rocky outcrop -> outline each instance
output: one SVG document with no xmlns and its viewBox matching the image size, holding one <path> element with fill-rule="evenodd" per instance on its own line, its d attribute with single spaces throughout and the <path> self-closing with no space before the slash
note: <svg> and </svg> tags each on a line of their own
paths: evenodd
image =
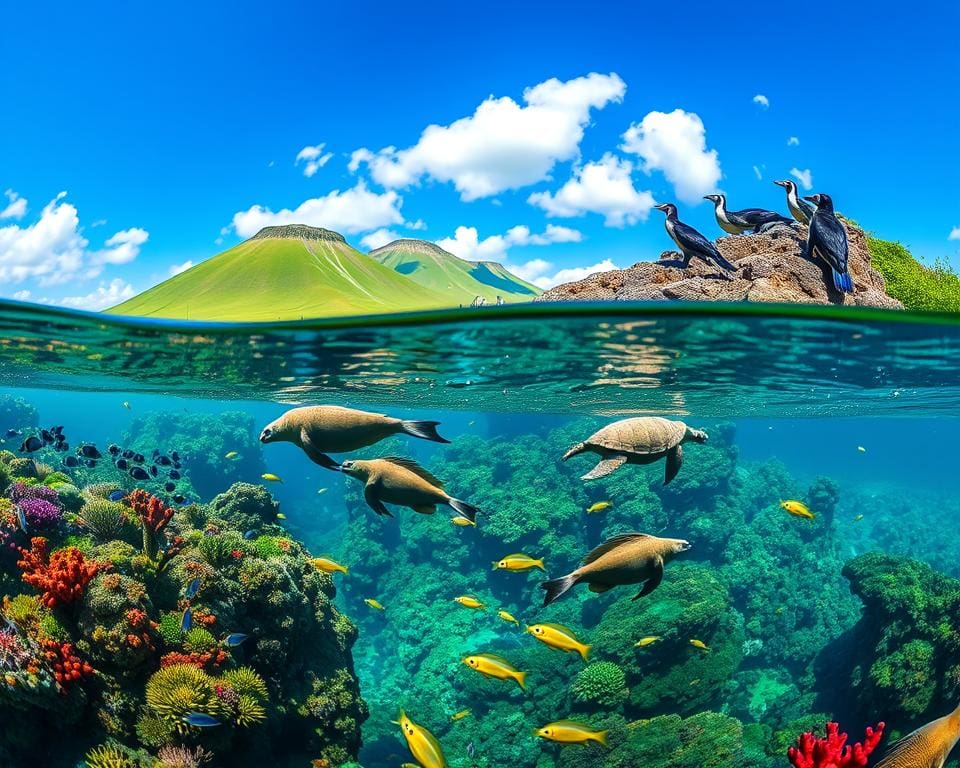
<svg viewBox="0 0 960 768">
<path fill-rule="evenodd" d="M 336 232 L 322 228 L 299 224 L 268 226 L 259 231 L 249 240 L 268 239 L 289 239 L 336 242 L 341 243 L 346 243 L 344 236 Z"/>
<path fill-rule="evenodd" d="M 833 289 L 831 280 L 821 264 L 806 259 L 801 253 L 808 233 L 805 226 L 797 224 L 793 226 L 777 226 L 765 233 L 721 237 L 716 243 L 719 250 L 737 269 L 730 279 L 726 279 L 714 268 L 695 259 L 686 269 L 677 266 L 678 252 L 664 252 L 658 261 L 637 263 L 626 269 L 594 274 L 582 280 L 557 286 L 543 293 L 536 301 L 656 300 L 786 302 L 790 303 L 839 304 L 903 309 L 903 304 L 886 294 L 885 279 L 872 267 L 865 232 L 847 223 L 849 246 L 849 266 L 856 287 L 853 294 L 839 294 Z"/>
</svg>

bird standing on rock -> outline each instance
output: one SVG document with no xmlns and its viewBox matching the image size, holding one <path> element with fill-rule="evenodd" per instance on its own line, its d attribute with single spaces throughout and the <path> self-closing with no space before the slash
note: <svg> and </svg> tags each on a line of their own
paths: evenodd
<svg viewBox="0 0 960 768">
<path fill-rule="evenodd" d="M 810 259 L 821 259 L 829 266 L 832 272 L 834 286 L 838 292 L 849 293 L 854 292 L 854 284 L 848 268 L 848 240 L 845 226 L 836 218 L 831 197 L 825 194 L 816 194 L 805 198 L 817 205 L 816 210 L 811 218 L 807 243 L 806 254 Z"/>
<path fill-rule="evenodd" d="M 797 185 L 793 180 L 778 180 L 773 183 L 785 189 L 787 194 L 787 203 L 788 209 L 794 219 L 803 224 L 809 225 L 815 209 L 799 197 Z"/>
<path fill-rule="evenodd" d="M 721 229 L 730 234 L 742 234 L 749 230 L 756 233 L 774 224 L 780 223 L 791 224 L 790 220 L 776 212 L 758 208 L 750 208 L 737 211 L 729 211 L 726 207 L 726 197 L 721 194 L 711 194 L 703 198 L 714 203 L 717 222 Z"/>
<path fill-rule="evenodd" d="M 672 202 L 654 206 L 666 214 L 665 225 L 667 232 L 676 244 L 682 255 L 682 267 L 686 268 L 693 257 L 700 259 L 727 272 L 735 272 L 735 267 L 723 257 L 711 241 L 692 227 L 678 220 L 677 208 Z"/>
</svg>

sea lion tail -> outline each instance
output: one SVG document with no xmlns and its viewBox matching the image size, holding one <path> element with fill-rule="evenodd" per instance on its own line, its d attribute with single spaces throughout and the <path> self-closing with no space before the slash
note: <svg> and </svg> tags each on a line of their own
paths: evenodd
<svg viewBox="0 0 960 768">
<path fill-rule="evenodd" d="M 462 516 L 475 523 L 476 516 L 479 511 L 476 507 L 464 501 L 450 497 L 449 503 L 452 508 Z"/>
<path fill-rule="evenodd" d="M 575 585 L 577 579 L 573 574 L 569 574 L 560 578 L 543 582 L 539 585 L 545 592 L 543 607 L 550 604 Z"/>
<path fill-rule="evenodd" d="M 404 420 L 400 425 L 403 432 L 412 436 L 434 442 L 443 443 L 451 442 L 439 435 L 436 429 L 440 422 L 434 421 L 412 420 Z"/>
</svg>

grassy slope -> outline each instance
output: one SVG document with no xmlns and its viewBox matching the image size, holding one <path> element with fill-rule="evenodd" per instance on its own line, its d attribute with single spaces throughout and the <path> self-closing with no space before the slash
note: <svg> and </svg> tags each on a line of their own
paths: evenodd
<svg viewBox="0 0 960 768">
<path fill-rule="evenodd" d="M 109 310 L 115 314 L 221 321 L 265 321 L 430 309 L 454 305 L 456 300 L 421 286 L 342 243 L 285 239 L 262 239 L 247 241 L 204 262 Z"/>
<path fill-rule="evenodd" d="M 902 302 L 906 309 L 960 312 L 960 278 L 948 265 L 939 262 L 930 267 L 916 260 L 904 245 L 868 236 L 868 245 L 873 265 L 886 281 L 888 294 Z"/>
<path fill-rule="evenodd" d="M 457 302 L 467 305 L 478 295 L 482 296 L 490 303 L 495 302 L 497 296 L 502 296 L 505 302 L 529 301 L 541 292 L 538 288 L 514 276 L 499 264 L 492 262 L 473 263 L 447 253 L 424 253 L 420 251 L 412 251 L 399 246 L 388 251 L 373 252 L 372 256 L 382 264 L 406 276 L 427 288 L 457 297 Z"/>
</svg>

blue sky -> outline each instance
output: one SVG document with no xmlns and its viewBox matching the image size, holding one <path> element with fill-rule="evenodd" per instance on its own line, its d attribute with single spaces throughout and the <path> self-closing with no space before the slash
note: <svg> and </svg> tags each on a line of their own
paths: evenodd
<svg viewBox="0 0 960 768">
<path fill-rule="evenodd" d="M 0 295 L 94 309 L 107 306 L 243 239 L 263 224 L 294 220 L 337 229 L 364 251 L 395 235 L 434 239 L 465 258 L 495 258 L 545 285 L 599 265 L 629 266 L 670 247 L 654 202 L 678 201 L 682 218 L 715 238 L 719 233 L 703 194 L 720 188 L 732 206 L 784 208 L 782 192 L 771 180 L 794 175 L 833 195 L 837 208 L 882 236 L 903 241 L 924 259 L 947 258 L 960 267 L 960 65 L 955 54 L 960 15 L 958 4 L 847 4 L 719 3 L 524 3 L 513 2 L 409 4 L 318 3 L 8 4 L 0 17 L 0 193 Z"/>
</svg>

